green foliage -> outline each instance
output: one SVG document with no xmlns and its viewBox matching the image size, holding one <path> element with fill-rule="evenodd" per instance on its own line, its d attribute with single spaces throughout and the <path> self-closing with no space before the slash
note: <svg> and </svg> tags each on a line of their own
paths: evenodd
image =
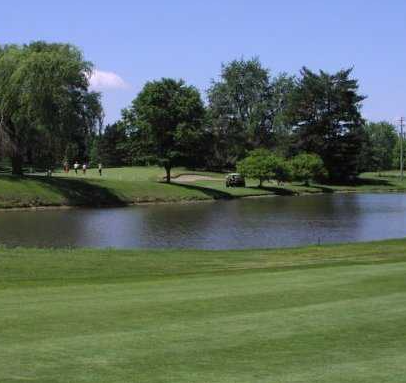
<svg viewBox="0 0 406 383">
<path fill-rule="evenodd" d="M 235 166 L 236 161 L 244 155 L 247 150 L 263 147 L 270 148 L 276 141 L 276 131 L 279 136 L 286 138 L 286 125 L 283 115 L 290 93 L 295 85 L 292 78 L 284 74 L 272 79 L 268 70 L 263 68 L 258 58 L 249 60 L 235 60 L 223 66 L 220 81 L 214 82 L 208 91 L 209 111 L 211 118 L 211 131 L 213 135 L 214 158 L 212 160 L 217 161 L 222 167 Z"/>
<path fill-rule="evenodd" d="M 380 171 L 393 169 L 395 163 L 395 157 L 399 158 L 399 151 L 395 152 L 399 139 L 396 131 L 396 127 L 388 122 L 383 121 L 376 123 L 367 123 L 364 128 L 367 135 L 367 139 L 362 150 L 362 171 Z"/>
<path fill-rule="evenodd" d="M 102 113 L 99 94 L 88 91 L 89 79 L 92 69 L 92 64 L 84 60 L 81 52 L 76 48 L 68 44 L 48 44 L 44 42 L 35 42 L 28 45 L 18 46 L 14 45 L 4 46 L 0 51 L 0 131 L 2 138 L 1 142 L 5 151 L 11 158 L 14 173 L 21 174 L 24 160 L 28 156 L 35 161 L 37 153 L 40 157 L 47 153 L 47 162 L 57 162 L 62 161 L 66 145 L 70 142 L 77 142 L 83 155 L 85 155 L 88 136 L 101 121 Z"/>
<path fill-rule="evenodd" d="M 294 142 L 293 127 L 290 122 L 288 112 L 292 97 L 296 87 L 295 77 L 282 73 L 273 78 L 270 85 L 270 109 L 268 113 L 268 118 L 271 118 L 272 124 L 270 132 L 270 141 L 266 144 L 271 147 L 274 152 L 283 157 L 289 157 L 292 153 L 292 149 Z"/>
<path fill-rule="evenodd" d="M 90 163 L 89 161 L 90 166 L 96 166 L 100 163 L 101 163 L 105 164 L 102 162 L 102 153 L 100 149 L 100 139 L 99 137 L 95 137 L 92 142 L 90 150 Z M 69 160 L 68 163 L 72 163 Z"/>
<path fill-rule="evenodd" d="M 72 164 L 79 159 L 79 148 L 77 143 L 75 142 L 69 142 L 66 147 L 65 151 L 64 160 L 63 162 L 68 162 L 68 164 Z"/>
<path fill-rule="evenodd" d="M 319 180 L 327 177 L 328 174 L 324 167 L 323 161 L 318 155 L 314 154 L 299 154 L 293 158 L 290 162 L 292 173 L 293 179 L 299 181 L 303 181 L 307 186 L 311 180 Z"/>
<path fill-rule="evenodd" d="M 400 160 L 401 148 L 401 144 L 400 135 L 399 135 L 392 153 L 393 157 L 393 168 L 396 169 L 400 169 Z M 406 169 L 406 136 L 403 140 L 403 161 L 405 169 Z"/>
<path fill-rule="evenodd" d="M 208 92 L 208 106 L 206 110 L 196 88 L 169 78 L 148 82 L 129 107 L 123 110 L 121 121 L 101 129 L 103 113 L 100 102 L 100 94 L 89 91 L 89 78 L 93 68 L 78 49 L 68 44 L 48 44 L 44 42 L 36 42 L 31 44 L 0 46 L 0 135 L 1 157 L 11 158 L 13 173 L 21 173 L 24 163 L 43 168 L 58 166 L 64 161 L 90 161 L 94 164 L 101 162 L 106 166 L 143 165 L 159 164 L 165 168 L 170 183 L 172 166 L 226 170 L 232 169 L 250 151 L 249 158 L 239 163 L 240 168 L 262 182 L 270 177 L 282 182 L 288 181 L 292 175 L 291 164 L 280 158 L 289 158 L 298 153 L 314 153 L 320 156 L 330 177 L 338 180 L 353 179 L 362 170 L 386 170 L 398 165 L 398 144 L 393 126 L 386 123 L 370 123 L 365 126 L 360 113 L 361 102 L 365 98 L 359 94 L 357 81 L 351 77 L 351 70 L 342 70 L 334 74 L 323 72 L 315 73 L 306 68 L 302 69 L 300 77 L 296 78 L 284 73 L 274 76 L 256 58 L 235 60 L 222 66 L 220 79 L 213 82 Z M 251 151 L 260 148 L 271 150 L 274 156 L 258 155 Z"/>
<path fill-rule="evenodd" d="M 262 186 L 263 181 L 267 180 L 270 178 L 272 170 L 271 163 L 269 160 L 269 155 L 268 151 L 264 150 L 259 150 L 257 151 L 251 152 L 249 156 L 242 160 L 238 162 L 236 167 L 237 171 L 243 175 L 243 176 L 259 180 L 259 186 Z M 257 152 L 261 151 L 261 153 Z"/>
<path fill-rule="evenodd" d="M 123 124 L 116 123 L 111 125 L 107 125 L 102 133 L 94 139 L 91 154 L 91 163 L 96 164 L 101 163 L 105 166 L 111 167 L 112 166 L 122 166 L 128 164 L 129 160 L 128 155 L 128 138 Z"/>
<path fill-rule="evenodd" d="M 198 142 L 202 132 L 202 123 L 204 116 L 204 107 L 199 93 L 196 88 L 186 85 L 183 80 L 177 81 L 172 79 L 164 78 L 159 81 L 148 82 L 133 102 L 131 107 L 123 112 L 123 117 L 127 126 L 132 130 L 134 136 L 138 138 L 143 152 L 157 158 L 161 166 L 165 167 L 167 174 L 167 182 L 170 182 L 170 172 L 172 167 L 180 162 L 182 158 L 194 156 L 194 145 Z"/>
<path fill-rule="evenodd" d="M 245 158 L 237 163 L 237 171 L 246 177 L 259 180 L 259 186 L 261 187 L 263 182 L 272 178 L 277 179 L 281 181 L 288 178 L 287 168 L 284 164 L 284 159 L 274 155 L 269 151 L 265 149 L 257 149 L 249 153 L 250 154 Z"/>
<path fill-rule="evenodd" d="M 363 122 L 360 112 L 360 104 L 364 97 L 358 94 L 358 82 L 350 77 L 352 69 L 342 70 L 332 75 L 322 71 L 317 74 L 304 67 L 295 91 L 292 95 L 289 114 L 292 124 L 296 126 L 297 140 L 296 144 L 298 151 L 318 154 L 322 159 L 331 178 L 338 179 L 350 179 L 359 173 L 359 159 L 362 147 L 366 137 L 363 127 Z"/>
<path fill-rule="evenodd" d="M 279 156 L 279 160 L 275 163 L 273 178 L 280 183 L 288 182 L 292 180 L 292 174 L 293 172 L 292 167 L 290 161 L 288 161 L 280 157 Z"/>
</svg>

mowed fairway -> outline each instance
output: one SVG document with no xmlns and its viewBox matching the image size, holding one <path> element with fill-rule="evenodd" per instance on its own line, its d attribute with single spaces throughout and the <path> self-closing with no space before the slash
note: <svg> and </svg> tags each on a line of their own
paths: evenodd
<svg viewBox="0 0 406 383">
<path fill-rule="evenodd" d="M 406 382 L 406 240 L 396 240 L 375 243 L 303 248 L 299 249 L 212 252 L 204 251 L 152 251 L 0 249 L 0 383 L 23 382 L 106 382 L 176 382 L 223 383 L 248 382 L 369 382 Z"/>
</svg>

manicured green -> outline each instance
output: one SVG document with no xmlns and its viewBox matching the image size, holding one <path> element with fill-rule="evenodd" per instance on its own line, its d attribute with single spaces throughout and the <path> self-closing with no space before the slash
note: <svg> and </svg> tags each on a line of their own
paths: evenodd
<svg viewBox="0 0 406 383">
<path fill-rule="evenodd" d="M 379 175 L 378 173 L 366 173 L 354 183 L 349 185 L 326 185 L 312 184 L 306 187 L 301 183 L 287 183 L 282 186 L 275 183 L 264 182 L 262 189 L 258 187 L 257 181 L 248 179 L 246 188 L 226 188 L 224 180 L 225 175 L 221 173 L 192 171 L 182 168 L 174 168 L 173 173 L 173 184 L 167 184 L 162 182 L 164 175 L 163 169 L 156 167 L 123 167 L 125 168 L 104 169 L 102 178 L 98 174 L 97 169 L 89 169 L 85 176 L 80 171 L 77 176 L 72 170 L 68 175 L 62 172 L 56 173 L 51 177 L 37 174 L 23 177 L 17 177 L 4 174 L 0 175 L 0 208 L 73 205 L 78 206 L 101 206 L 112 205 L 117 206 L 135 203 L 152 202 L 175 202 L 218 199 L 227 199 L 251 196 L 282 195 L 293 195 L 307 193 L 327 193 L 353 191 L 365 192 L 406 191 L 406 180 L 402 181 L 393 173 Z M 182 181 L 178 175 L 204 175 L 206 179 L 189 182 Z"/>
<path fill-rule="evenodd" d="M 333 383 L 405 382 L 406 367 L 406 239 L 382 242 L 272 250 L 220 251 L 151 251 L 0 249 L 0 382 L 5 383 L 23 382 L 52 383 L 72 382 L 103 383 L 141 382 L 208 383 L 262 382 Z"/>
</svg>

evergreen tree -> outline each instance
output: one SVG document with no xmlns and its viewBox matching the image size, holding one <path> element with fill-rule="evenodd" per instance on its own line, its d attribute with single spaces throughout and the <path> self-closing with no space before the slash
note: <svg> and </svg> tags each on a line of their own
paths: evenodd
<svg viewBox="0 0 406 383">
<path fill-rule="evenodd" d="M 367 139 L 363 126 L 363 120 L 360 113 L 361 101 L 365 98 L 358 94 L 358 82 L 350 77 L 352 69 L 342 70 L 332 75 L 322 71 L 317 74 L 304 67 L 295 91 L 292 96 L 290 107 L 290 119 L 295 128 L 297 140 L 297 151 L 319 154 L 331 178 L 340 180 L 352 178 L 358 174 L 360 169 L 360 155 L 363 142 Z"/>
</svg>

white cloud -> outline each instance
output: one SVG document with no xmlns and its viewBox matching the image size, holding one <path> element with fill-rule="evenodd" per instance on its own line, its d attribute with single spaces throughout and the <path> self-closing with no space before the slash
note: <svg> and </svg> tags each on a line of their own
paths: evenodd
<svg viewBox="0 0 406 383">
<path fill-rule="evenodd" d="M 117 89 L 128 89 L 130 85 L 126 83 L 120 76 L 113 72 L 102 71 L 97 69 L 93 71 L 93 72 L 89 80 L 91 88 L 96 90 Z"/>
</svg>

